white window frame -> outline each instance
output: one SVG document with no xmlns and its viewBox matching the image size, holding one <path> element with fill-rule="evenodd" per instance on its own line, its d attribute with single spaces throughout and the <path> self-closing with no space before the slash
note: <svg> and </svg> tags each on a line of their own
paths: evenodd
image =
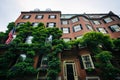
<svg viewBox="0 0 120 80">
<path fill-rule="evenodd" d="M 79 36 L 77 36 L 76 39 L 80 39 L 84 37 L 81 35 Z"/>
<path fill-rule="evenodd" d="M 99 32 L 100 32 L 104 34 L 108 33 L 107 32 L 105 29 L 105 28 L 100 27 L 98 28 Z"/>
<path fill-rule="evenodd" d="M 113 18 L 108 17 L 103 20 L 107 23 L 114 21 L 111 19 Z"/>
<path fill-rule="evenodd" d="M 35 27 L 37 27 L 39 23 L 40 22 L 34 22 L 32 26 Z"/>
<path fill-rule="evenodd" d="M 85 69 L 92 68 L 94 69 L 95 68 L 91 57 L 90 54 L 83 54 L 85 55 L 81 55 L 82 59 L 83 65 Z M 84 63 L 89 62 L 90 62 L 91 66 L 92 67 L 86 67 L 88 66 Z M 84 57 L 87 56 L 89 57 L 89 61 L 85 61 Z"/>
<path fill-rule="evenodd" d="M 99 22 L 101 21 L 96 20 L 95 20 L 92 22 L 96 25 L 102 24 Z"/>
<path fill-rule="evenodd" d="M 71 40 L 70 38 L 63 38 L 64 41 L 67 42 Z"/>
<path fill-rule="evenodd" d="M 74 78 L 76 80 L 78 80 L 78 76 L 76 66 L 75 62 L 72 60 L 66 60 L 68 61 L 63 61 L 63 72 L 64 80 L 67 80 L 67 64 L 71 64 L 73 68 L 73 72 Z"/>
<path fill-rule="evenodd" d="M 26 54 L 20 54 L 20 57 L 22 58 L 23 62 L 26 58 L 27 57 Z"/>
<path fill-rule="evenodd" d="M 43 15 L 36 15 L 36 19 L 42 19 L 43 17 Z"/>
<path fill-rule="evenodd" d="M 28 44 L 32 44 L 32 42 L 33 36 L 29 36 L 27 37 L 25 42 Z"/>
<path fill-rule="evenodd" d="M 67 25 L 68 23 L 67 19 L 66 21 L 62 21 L 62 25 Z"/>
<path fill-rule="evenodd" d="M 82 30 L 82 26 L 80 25 L 75 25 L 77 26 L 73 26 L 74 32 L 76 32 Z"/>
<path fill-rule="evenodd" d="M 30 17 L 30 15 L 23 15 L 22 19 L 29 19 Z"/>
<path fill-rule="evenodd" d="M 47 27 L 51 28 L 55 27 L 55 23 L 51 22 L 49 23 L 48 23 Z"/>
<path fill-rule="evenodd" d="M 95 79 L 99 80 L 101 79 L 97 76 L 93 76 L 89 77 L 86 77 L 86 80 L 92 79 L 90 80 Z"/>
<path fill-rule="evenodd" d="M 71 20 L 73 24 L 74 23 L 79 21 L 78 17 L 77 16 L 76 18 L 74 18 Z"/>
<path fill-rule="evenodd" d="M 45 56 L 43 56 L 41 62 L 40 66 L 41 68 L 49 66 L 47 65 L 49 64 L 44 65 L 43 62 L 44 61 L 48 61 L 48 58 Z"/>
<path fill-rule="evenodd" d="M 51 19 L 55 19 L 56 17 L 56 15 L 49 15 L 50 20 Z"/>
<path fill-rule="evenodd" d="M 26 23 L 22 22 L 19 22 L 21 23 L 17 23 L 17 26 L 19 26 Z"/>
<path fill-rule="evenodd" d="M 86 26 L 89 30 L 93 31 L 93 29 L 91 25 L 87 24 Z"/>
<path fill-rule="evenodd" d="M 69 28 L 62 28 L 63 33 L 66 33 L 64 34 L 69 33 Z"/>
<path fill-rule="evenodd" d="M 109 27 L 115 32 L 119 32 L 120 30 L 120 26 L 118 25 L 113 25 Z"/>
</svg>

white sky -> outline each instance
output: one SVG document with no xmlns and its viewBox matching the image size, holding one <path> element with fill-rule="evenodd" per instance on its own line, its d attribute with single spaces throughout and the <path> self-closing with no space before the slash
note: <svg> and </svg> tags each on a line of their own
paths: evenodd
<svg viewBox="0 0 120 80">
<path fill-rule="evenodd" d="M 71 13 L 75 14 L 73 13 L 78 13 L 78 14 L 86 12 L 84 13 L 109 13 L 107 12 L 112 11 L 116 14 L 120 15 L 120 0 L 1 0 L 0 3 L 0 31 L 4 31 L 8 28 L 5 27 L 7 26 L 9 22 L 13 22 L 17 19 L 20 14 L 21 11 L 28 11 L 36 9 L 34 8 L 39 8 L 41 10 L 45 10 L 47 8 L 51 8 L 51 10 L 56 10 L 60 11 L 65 14 Z"/>
</svg>

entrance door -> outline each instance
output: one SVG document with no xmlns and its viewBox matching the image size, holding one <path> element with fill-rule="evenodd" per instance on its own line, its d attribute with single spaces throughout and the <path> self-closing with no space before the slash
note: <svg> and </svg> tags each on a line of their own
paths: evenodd
<svg viewBox="0 0 120 80">
<path fill-rule="evenodd" d="M 73 61 L 64 61 L 63 65 L 64 75 L 63 73 L 64 77 L 64 80 L 78 80 L 78 78 L 75 64 Z"/>
<path fill-rule="evenodd" d="M 71 64 L 66 64 L 67 72 L 67 80 L 74 80 L 74 76 L 73 69 L 73 65 Z"/>
</svg>

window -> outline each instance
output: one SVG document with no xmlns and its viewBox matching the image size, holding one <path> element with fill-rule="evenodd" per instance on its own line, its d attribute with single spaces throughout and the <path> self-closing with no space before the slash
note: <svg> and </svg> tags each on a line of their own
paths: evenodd
<svg viewBox="0 0 120 80">
<path fill-rule="evenodd" d="M 50 20 L 51 19 L 55 19 L 56 17 L 56 15 L 49 15 Z"/>
<path fill-rule="evenodd" d="M 101 23 L 98 21 L 94 21 L 92 22 L 96 25 L 99 25 Z"/>
<path fill-rule="evenodd" d="M 92 68 L 94 68 L 94 65 L 91 57 L 90 54 L 88 54 L 80 56 L 82 57 L 83 64 L 85 69 Z"/>
<path fill-rule="evenodd" d="M 91 77 L 93 76 L 89 77 L 86 77 L 86 80 L 100 80 L 100 78 L 96 76 Z"/>
<path fill-rule="evenodd" d="M 62 28 L 63 33 L 70 33 L 70 28 Z"/>
<path fill-rule="evenodd" d="M 68 24 L 68 21 L 62 21 L 63 26 L 64 25 Z"/>
<path fill-rule="evenodd" d="M 77 18 L 74 18 L 71 20 L 73 24 L 74 23 L 78 21 L 80 20 L 76 17 Z"/>
<path fill-rule="evenodd" d="M 29 19 L 31 16 L 32 15 L 23 15 L 22 19 Z"/>
<path fill-rule="evenodd" d="M 118 25 L 113 25 L 108 28 L 112 29 L 110 30 L 114 32 L 119 32 L 120 30 L 120 26 Z"/>
<path fill-rule="evenodd" d="M 112 18 L 109 17 L 104 19 L 105 23 L 108 23 L 113 21 Z"/>
<path fill-rule="evenodd" d="M 79 39 L 83 37 L 81 34 L 80 36 L 74 37 L 77 39 Z"/>
<path fill-rule="evenodd" d="M 22 59 L 23 62 L 26 58 L 26 55 L 24 54 L 20 54 L 20 58 Z"/>
<path fill-rule="evenodd" d="M 93 29 L 91 25 L 88 24 L 86 25 L 87 29 L 88 29 L 92 31 L 93 31 Z"/>
<path fill-rule="evenodd" d="M 51 28 L 56 26 L 56 23 L 50 22 L 51 23 L 47 23 L 47 27 L 50 27 Z"/>
<path fill-rule="evenodd" d="M 67 42 L 71 40 L 70 38 L 63 38 L 64 41 Z"/>
<path fill-rule="evenodd" d="M 26 23 L 22 22 L 19 22 L 21 23 L 17 23 L 17 26 L 19 26 Z"/>
<path fill-rule="evenodd" d="M 43 68 L 47 68 L 48 64 L 48 58 L 45 56 L 43 56 L 41 62 L 41 66 L 39 67 Z"/>
<path fill-rule="evenodd" d="M 104 29 L 106 28 L 97 28 L 99 32 L 103 33 L 107 33 L 108 32 Z"/>
<path fill-rule="evenodd" d="M 33 36 L 28 36 L 26 40 L 26 43 L 31 44 L 32 42 Z"/>
<path fill-rule="evenodd" d="M 36 15 L 36 17 L 34 18 L 39 19 L 43 19 L 43 15 Z"/>
<path fill-rule="evenodd" d="M 82 26 L 80 25 L 75 25 L 77 26 L 73 26 L 73 32 L 76 32 L 82 30 Z"/>
<path fill-rule="evenodd" d="M 36 22 L 32 23 L 33 28 L 34 27 L 37 27 L 39 23 L 37 22 Z"/>
<path fill-rule="evenodd" d="M 12 39 L 13 41 L 16 37 L 16 34 L 13 34 L 13 39 Z"/>
</svg>

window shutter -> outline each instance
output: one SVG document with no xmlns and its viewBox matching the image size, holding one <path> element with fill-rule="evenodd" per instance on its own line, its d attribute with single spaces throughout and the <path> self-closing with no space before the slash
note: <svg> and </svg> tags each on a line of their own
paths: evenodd
<svg viewBox="0 0 120 80">
<path fill-rule="evenodd" d="M 72 29 L 73 27 L 73 32 L 75 32 L 74 27 L 73 25 Z"/>
<path fill-rule="evenodd" d="M 81 23 L 80 25 L 81 31 L 83 29 Z"/>
<path fill-rule="evenodd" d="M 100 32 L 99 28 L 96 29 Z"/>
<path fill-rule="evenodd" d="M 68 28 L 69 34 L 70 32 L 70 28 Z"/>
<path fill-rule="evenodd" d="M 56 27 L 56 23 L 54 23 L 54 27 Z"/>
<path fill-rule="evenodd" d="M 49 23 L 47 23 L 46 27 L 48 27 Z"/>
<path fill-rule="evenodd" d="M 110 25 L 109 28 L 112 32 L 116 32 L 115 31 L 113 28 L 112 29 Z"/>
<path fill-rule="evenodd" d="M 106 29 L 106 28 L 103 29 L 106 31 L 107 34 L 108 32 Z"/>
<path fill-rule="evenodd" d="M 106 23 L 106 22 L 103 18 L 103 22 Z"/>
<path fill-rule="evenodd" d="M 79 60 L 81 68 L 82 69 L 84 69 L 82 58 L 83 57 L 79 56 Z"/>
<path fill-rule="evenodd" d="M 55 14 L 55 20 L 57 16 Z"/>
</svg>

